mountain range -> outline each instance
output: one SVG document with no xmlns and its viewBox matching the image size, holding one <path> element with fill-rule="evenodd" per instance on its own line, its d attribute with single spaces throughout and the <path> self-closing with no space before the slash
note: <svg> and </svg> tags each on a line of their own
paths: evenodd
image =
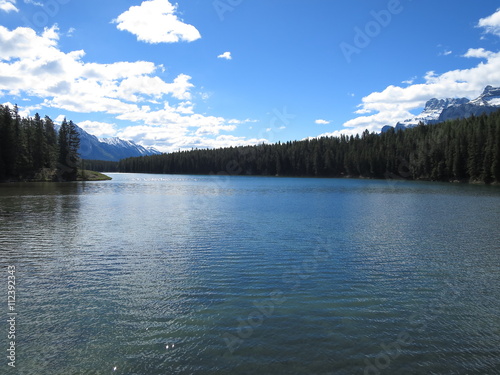
<svg viewBox="0 0 500 375">
<path fill-rule="evenodd" d="M 423 112 L 413 118 L 398 122 L 395 127 L 387 125 L 382 128 L 382 132 L 385 132 L 392 128 L 399 130 L 413 127 L 422 123 L 425 125 L 438 123 L 450 120 L 465 118 L 473 116 L 479 116 L 483 114 L 488 114 L 500 110 L 500 88 L 497 87 L 487 86 L 479 97 L 473 100 L 465 98 L 451 98 L 441 99 L 433 98 L 427 101 Z"/>
<path fill-rule="evenodd" d="M 82 159 L 91 160 L 118 161 L 125 158 L 161 154 L 159 151 L 151 147 L 146 148 L 132 141 L 123 140 L 117 137 L 109 138 L 99 138 L 86 132 L 86 131 L 77 126 L 77 129 L 80 136 L 80 146 L 79 153 Z"/>
</svg>

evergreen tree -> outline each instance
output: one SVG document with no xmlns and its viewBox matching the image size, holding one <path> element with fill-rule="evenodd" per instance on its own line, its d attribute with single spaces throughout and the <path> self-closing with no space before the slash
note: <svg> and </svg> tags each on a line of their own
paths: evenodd
<svg viewBox="0 0 500 375">
<path fill-rule="evenodd" d="M 53 121 L 47 116 L 45 116 L 44 123 L 44 132 L 47 146 L 46 151 L 46 155 L 45 159 L 49 162 L 46 165 L 47 168 L 55 168 L 58 154 L 58 144 L 57 133 L 56 133 Z"/>
<path fill-rule="evenodd" d="M 454 180 L 480 180 L 486 182 L 499 181 L 500 177 L 499 131 L 500 125 L 500 112 L 487 116 L 451 121 L 441 124 L 420 126 L 402 131 L 391 130 L 382 134 L 376 134 L 365 131 L 361 136 L 326 137 L 301 141 L 253 146 L 208 150 L 195 150 L 145 157 L 125 159 L 118 163 L 118 170 L 124 172 L 219 174 L 238 174 L 300 176 L 316 176 L 339 177 L 345 176 L 377 178 L 419 179 L 447 181 Z"/>
<path fill-rule="evenodd" d="M 493 159 L 491 169 L 491 174 L 493 179 L 498 183 L 500 183 L 500 116 L 497 116 L 495 126 L 496 128 L 495 133 L 495 137 L 493 142 Z"/>
<path fill-rule="evenodd" d="M 34 145 L 32 153 L 32 164 L 34 169 L 38 170 L 46 166 L 47 162 L 46 158 L 47 154 L 47 147 L 46 138 L 44 132 L 44 126 L 41 118 L 38 113 L 36 113 L 33 121 L 34 131 Z"/>
<path fill-rule="evenodd" d="M 4 168 L 3 169 L 3 178 L 9 178 L 17 175 L 17 164 L 16 143 L 17 141 L 14 123 L 11 111 L 8 106 L 2 106 L 1 121 L 1 128 L 0 139 L 2 156 Z"/>
<path fill-rule="evenodd" d="M 79 157 L 78 150 L 80 142 L 79 135 L 75 125 L 71 120 L 69 124 L 65 118 L 60 126 L 58 141 L 59 150 L 58 167 L 60 177 L 65 180 L 76 180 L 78 169 L 78 165 Z"/>
</svg>

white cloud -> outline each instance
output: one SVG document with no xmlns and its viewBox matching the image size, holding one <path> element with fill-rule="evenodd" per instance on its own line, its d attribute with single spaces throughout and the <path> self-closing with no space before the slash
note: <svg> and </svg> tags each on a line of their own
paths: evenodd
<svg viewBox="0 0 500 375">
<path fill-rule="evenodd" d="M 29 4 L 35 5 L 36 6 L 43 7 L 44 5 L 43 3 L 32 0 L 24 0 L 24 3 Z"/>
<path fill-rule="evenodd" d="M 126 121 L 128 126 L 121 130 L 116 124 L 91 121 L 83 121 L 78 124 L 96 136 L 119 136 L 147 145 L 156 146 L 163 151 L 195 147 L 214 147 L 263 142 L 259 139 L 248 139 L 227 134 L 236 130 L 238 126 L 255 120 L 226 119 L 222 117 L 196 113 L 191 91 L 194 87 L 188 75 L 180 74 L 170 82 L 165 81 L 155 74 L 159 71 L 164 73 L 164 67 L 147 61 L 125 62 L 102 64 L 83 61 L 85 51 L 62 52 L 58 47 L 59 31 L 56 26 L 44 30 L 40 35 L 30 28 L 18 28 L 11 31 L 0 25 L 0 97 L 7 95 L 29 96 L 32 100 L 27 107 L 19 108 L 29 116 L 29 110 L 49 107 L 58 109 L 62 112 L 95 113 L 101 112 L 113 115 L 117 121 Z M 62 122 L 62 114 L 57 120 Z"/>
<path fill-rule="evenodd" d="M 115 137 L 117 130 L 115 124 L 106 123 L 102 122 L 90 121 L 84 121 L 76 124 L 87 132 L 97 137 Z"/>
<path fill-rule="evenodd" d="M 418 77 L 416 76 L 412 77 L 411 79 L 400 82 L 404 84 L 412 85 Z"/>
<path fill-rule="evenodd" d="M 404 87 L 390 85 L 381 92 L 374 92 L 362 98 L 362 102 L 358 106 L 356 114 L 363 115 L 343 123 L 344 128 L 330 133 L 325 133 L 320 136 L 337 136 L 341 134 L 352 135 L 361 133 L 367 129 L 371 132 L 379 132 L 383 126 L 388 125 L 394 126 L 398 122 L 415 116 L 411 111 L 421 109 L 429 99 L 434 97 L 439 98 L 458 97 L 477 98 L 487 85 L 500 86 L 500 52 L 492 52 L 481 48 L 475 49 L 471 48 L 462 57 L 487 59 L 468 69 L 458 69 L 439 74 L 433 71 L 427 72 L 423 78 L 424 83 L 414 84 L 417 76 L 401 83 L 409 85 Z M 479 21 L 478 26 L 485 28 L 487 32 L 500 36 L 500 8 L 496 13 Z"/>
<path fill-rule="evenodd" d="M 16 0 L 0 0 L 0 10 L 7 12 L 7 13 L 12 11 L 17 12 L 20 10 L 15 6 Z"/>
<path fill-rule="evenodd" d="M 197 148 L 201 149 L 210 148 L 216 148 L 234 146 L 255 145 L 263 143 L 268 143 L 267 139 L 260 139 L 256 138 L 248 139 L 227 134 L 213 136 L 213 134 L 208 134 L 201 131 L 191 131 L 185 127 L 165 126 L 158 126 L 138 125 L 136 126 L 130 126 L 118 132 L 117 136 L 124 139 L 132 140 L 145 146 L 151 146 L 163 152 L 172 152 L 181 149 L 188 149 Z"/>
<path fill-rule="evenodd" d="M 482 58 L 489 59 L 490 57 L 494 57 L 495 54 L 482 48 L 475 49 L 471 48 L 463 56 L 463 57 L 472 58 Z"/>
<path fill-rule="evenodd" d="M 229 137 L 221 132 L 231 132 L 237 129 L 238 125 L 254 121 L 248 120 L 226 119 L 222 117 L 210 116 L 194 113 L 192 102 L 183 102 L 174 107 L 165 102 L 163 109 L 154 110 L 149 106 L 143 106 L 134 111 L 128 112 L 117 116 L 118 120 L 131 121 L 142 125 L 129 126 L 117 133 L 119 137 L 154 147 L 163 152 L 168 152 L 180 149 L 224 147 L 234 145 L 255 144 L 263 140 L 248 140 L 243 137 Z M 222 140 L 230 140 L 225 145 Z"/>
<path fill-rule="evenodd" d="M 133 6 L 113 20 L 119 30 L 128 31 L 137 36 L 138 40 L 152 44 L 163 43 L 175 43 L 181 41 L 191 42 L 201 38 L 199 31 L 192 25 L 187 24 L 181 21 L 176 14 L 177 12 L 177 5 L 173 5 L 167 0 L 151 0 L 147 1 L 143 1 L 140 6 Z"/>
<path fill-rule="evenodd" d="M 217 135 L 222 131 L 232 131 L 236 130 L 236 126 L 234 125 L 221 125 L 217 126 L 201 127 L 196 130 L 195 134 L 199 136 L 212 135 Z"/>
<path fill-rule="evenodd" d="M 231 52 L 224 52 L 224 53 L 216 57 L 223 59 L 230 60 L 232 59 Z"/>
<path fill-rule="evenodd" d="M 316 137 L 310 137 L 305 139 L 309 139 L 314 138 L 329 137 L 341 137 L 339 136 L 344 135 L 348 136 L 353 135 L 353 136 L 360 133 L 358 129 L 341 129 L 343 130 L 338 130 L 331 132 L 323 133 L 321 134 Z"/>
<path fill-rule="evenodd" d="M 484 28 L 487 33 L 496 34 L 494 35 L 500 36 L 500 7 L 495 13 L 485 18 L 480 19 L 478 23 L 477 27 Z"/>
<path fill-rule="evenodd" d="M 57 27 L 48 28 L 40 35 L 28 28 L 18 28 L 11 31 L 0 25 L 0 48 L 3 52 L 0 56 L 0 91 L 4 91 L 12 95 L 23 93 L 43 98 L 46 106 L 55 107 L 77 112 L 105 112 L 115 114 L 135 110 L 139 102 L 150 99 L 161 99 L 167 94 L 178 100 L 189 100 L 191 96 L 190 89 L 194 86 L 190 82 L 191 77 L 180 73 L 171 84 L 154 75 L 160 67 L 151 62 L 142 61 L 130 62 L 117 62 L 109 64 L 86 63 L 81 60 L 85 55 L 85 51 L 76 51 L 65 53 L 59 50 L 57 45 L 59 36 Z"/>
<path fill-rule="evenodd" d="M 158 126 L 182 128 L 195 128 L 202 129 L 202 132 L 213 134 L 218 134 L 220 130 L 235 130 L 237 125 L 256 121 L 249 119 L 244 120 L 232 119 L 226 119 L 222 117 L 202 115 L 194 112 L 194 105 L 188 101 L 183 101 L 176 106 L 172 106 L 166 101 L 162 109 L 153 109 L 148 105 L 140 107 L 136 107 L 117 116 L 119 120 L 131 121 L 145 124 L 149 126 Z"/>
<path fill-rule="evenodd" d="M 330 121 L 325 120 L 321 119 L 319 119 L 315 121 L 316 124 L 321 125 L 325 125 L 330 124 Z"/>
<path fill-rule="evenodd" d="M 61 114 L 62 115 L 57 116 L 55 120 L 53 121 L 56 123 L 62 123 L 62 121 L 66 118 L 67 118 L 66 116 Z"/>
<path fill-rule="evenodd" d="M 474 98 L 478 96 L 487 85 L 500 86 L 500 52 L 492 52 L 481 49 L 471 49 L 463 56 L 468 57 L 479 57 L 488 60 L 468 69 L 460 69 L 449 71 L 439 75 L 431 71 L 424 76 L 424 84 L 412 84 L 407 87 L 389 86 L 381 92 L 374 92 L 364 97 L 356 113 L 362 115 L 344 123 L 345 129 L 332 133 L 328 133 L 323 135 L 354 134 L 361 133 L 366 129 L 377 132 L 385 125 L 393 126 L 398 122 L 413 117 L 411 111 L 423 107 L 426 101 L 432 98 L 463 97 Z"/>
</svg>

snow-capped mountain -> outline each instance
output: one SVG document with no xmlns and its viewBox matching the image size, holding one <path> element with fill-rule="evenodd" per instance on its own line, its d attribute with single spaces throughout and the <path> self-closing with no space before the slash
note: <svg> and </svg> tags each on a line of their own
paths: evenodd
<svg viewBox="0 0 500 375">
<path fill-rule="evenodd" d="M 416 126 L 421 123 L 427 125 L 456 119 L 465 118 L 472 116 L 479 116 L 482 114 L 488 114 L 500 110 L 500 88 L 496 88 L 491 86 L 487 86 L 479 97 L 473 100 L 465 98 L 430 99 L 426 104 L 422 113 L 415 117 L 396 124 L 395 130 L 399 130 Z M 382 133 L 387 131 L 393 126 L 384 126 Z"/>
<path fill-rule="evenodd" d="M 426 104 L 424 109 L 422 113 L 412 119 L 408 119 L 396 125 L 403 126 L 406 128 L 417 126 L 421 122 L 425 124 L 429 124 L 438 122 L 441 115 L 446 108 L 453 106 L 459 106 L 469 102 L 469 99 L 466 98 L 454 99 L 455 98 L 439 99 L 434 98 L 429 100 Z"/>
<path fill-rule="evenodd" d="M 146 148 L 134 142 L 123 140 L 117 137 L 111 138 L 98 138 L 95 136 L 88 133 L 81 128 L 77 126 L 77 129 L 80 135 L 80 147 L 79 152 L 82 159 L 99 160 L 114 161 L 118 161 L 125 158 L 160 154 L 160 152 L 153 148 Z"/>
<path fill-rule="evenodd" d="M 123 140 L 117 137 L 113 137 L 111 138 L 99 138 L 100 142 L 119 149 L 128 150 L 134 150 L 141 155 L 137 156 L 145 156 L 155 154 L 159 154 L 160 152 L 153 148 L 146 148 L 132 141 Z"/>
<path fill-rule="evenodd" d="M 475 105 L 482 106 L 500 106 L 500 88 L 496 88 L 491 86 L 487 86 L 481 96 L 476 99 L 472 100 L 470 103 Z"/>
<path fill-rule="evenodd" d="M 496 111 L 500 109 L 500 88 L 495 88 L 491 86 L 487 86 L 481 95 L 477 98 L 461 105 L 457 106 L 452 106 L 443 110 L 439 118 L 439 122 L 443 122 L 443 121 L 461 118 L 466 118 L 472 116 L 479 116 L 483 114 L 488 114 Z"/>
</svg>

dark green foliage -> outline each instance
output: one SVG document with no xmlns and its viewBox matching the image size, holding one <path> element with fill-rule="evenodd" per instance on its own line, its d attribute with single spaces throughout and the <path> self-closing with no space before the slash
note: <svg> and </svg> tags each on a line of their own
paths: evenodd
<svg viewBox="0 0 500 375">
<path fill-rule="evenodd" d="M 102 172 L 118 172 L 118 162 L 114 161 L 91 160 L 90 160 L 83 160 L 83 165 L 82 169 L 95 171 Z"/>
<path fill-rule="evenodd" d="M 76 179 L 76 167 L 78 160 L 79 137 L 74 124 L 66 122 L 62 135 L 56 133 L 53 121 L 47 116 L 43 119 L 37 114 L 32 118 L 21 118 L 18 114 L 17 106 L 12 110 L 7 106 L 0 105 L 0 181 L 9 180 L 30 180 L 37 174 L 44 170 L 53 170 L 58 167 L 58 176 L 60 180 L 69 180 Z"/>
<path fill-rule="evenodd" d="M 276 175 L 285 176 L 338 177 L 353 177 L 449 181 L 481 181 L 486 183 L 500 182 L 500 111 L 493 114 L 446 122 L 435 125 L 422 125 L 402 131 L 391 130 L 382 134 L 370 133 L 366 130 L 361 136 L 326 137 L 292 142 L 220 149 L 183 151 L 167 154 L 124 159 L 117 164 L 119 172 L 174 174 Z"/>
<path fill-rule="evenodd" d="M 12 116 L 12 112 L 8 107 L 0 106 L 0 178 L 5 178 L 12 175 L 17 174 L 17 157 L 15 147 L 18 141 L 14 129 L 14 122 Z"/>
<path fill-rule="evenodd" d="M 71 121 L 68 123 L 66 119 L 64 119 L 59 130 L 58 140 L 59 148 L 58 166 L 60 179 L 74 181 L 77 177 L 79 157 L 78 151 L 80 142 L 79 135 L 73 122 Z"/>
<path fill-rule="evenodd" d="M 419 179 L 445 181 L 479 181 L 487 183 L 500 182 L 500 111 L 490 115 L 452 121 L 436 125 L 420 126 L 403 131 L 391 130 L 382 134 L 365 132 L 360 136 L 329 137 L 282 143 L 208 150 L 196 150 L 125 159 L 117 163 L 88 160 L 82 162 L 84 169 L 141 173 L 186 174 L 265 175 L 327 177 L 356 177 L 398 179 Z M 41 119 L 37 113 L 34 118 L 20 118 L 16 106 L 13 110 L 0 104 L 0 180 L 29 178 L 40 170 L 58 168 L 59 180 L 75 180 L 80 163 L 78 154 L 79 140 L 75 125 L 71 122 L 64 121 L 57 136 L 51 118 Z"/>
</svg>

